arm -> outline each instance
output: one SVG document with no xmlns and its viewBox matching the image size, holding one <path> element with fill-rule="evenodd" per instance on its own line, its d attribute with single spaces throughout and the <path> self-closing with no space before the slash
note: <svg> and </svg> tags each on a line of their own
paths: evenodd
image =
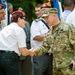
<svg viewBox="0 0 75 75">
<path fill-rule="evenodd" d="M 33 40 L 38 41 L 43 41 L 44 37 L 43 33 L 42 35 L 41 33 L 40 26 L 40 22 L 35 22 L 34 20 L 31 25 L 31 35 L 33 39 Z"/>
<path fill-rule="evenodd" d="M 73 53 L 74 56 L 71 62 L 72 64 L 73 62 L 73 69 L 72 67 L 73 71 L 75 69 L 75 27 L 71 25 L 71 27 L 69 29 L 69 38 L 70 42 L 73 47 L 74 52 L 73 50 L 74 55 Z"/>
<path fill-rule="evenodd" d="M 33 49 L 28 50 L 26 47 L 21 47 L 23 48 L 19 48 L 20 51 L 23 56 L 29 56 L 27 55 L 33 56 L 34 54 Z"/>
<path fill-rule="evenodd" d="M 35 56 L 39 56 L 45 54 L 49 51 L 50 47 L 51 39 L 50 40 L 50 35 L 51 34 L 47 33 L 44 39 L 44 40 L 39 48 L 36 48 L 34 52 L 35 52 Z"/>
<path fill-rule="evenodd" d="M 44 35 L 38 35 L 34 37 L 33 40 L 39 41 L 43 41 L 44 39 Z"/>
</svg>

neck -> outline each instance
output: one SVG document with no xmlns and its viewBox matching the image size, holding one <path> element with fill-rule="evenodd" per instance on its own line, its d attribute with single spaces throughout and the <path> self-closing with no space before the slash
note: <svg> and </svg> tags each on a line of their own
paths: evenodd
<svg viewBox="0 0 75 75">
<path fill-rule="evenodd" d="M 53 24 L 53 26 L 55 26 L 59 24 L 60 22 L 59 18 L 58 20 L 56 20 Z"/>
</svg>

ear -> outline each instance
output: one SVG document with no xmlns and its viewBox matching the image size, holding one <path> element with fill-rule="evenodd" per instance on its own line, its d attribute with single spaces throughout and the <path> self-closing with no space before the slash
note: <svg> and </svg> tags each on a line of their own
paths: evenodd
<svg viewBox="0 0 75 75">
<path fill-rule="evenodd" d="M 18 18 L 18 22 L 19 22 L 21 18 L 19 16 Z"/>
</svg>

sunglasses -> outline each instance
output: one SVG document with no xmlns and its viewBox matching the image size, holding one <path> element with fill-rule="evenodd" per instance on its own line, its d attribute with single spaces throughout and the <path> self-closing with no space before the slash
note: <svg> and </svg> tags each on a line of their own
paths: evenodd
<svg viewBox="0 0 75 75">
<path fill-rule="evenodd" d="M 26 20 L 25 16 L 24 18 L 23 16 L 22 19 Z"/>
</svg>

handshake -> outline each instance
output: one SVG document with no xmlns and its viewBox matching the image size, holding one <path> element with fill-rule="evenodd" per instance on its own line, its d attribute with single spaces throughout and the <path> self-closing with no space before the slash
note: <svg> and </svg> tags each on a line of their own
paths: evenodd
<svg viewBox="0 0 75 75">
<path fill-rule="evenodd" d="M 32 56 L 36 55 L 35 54 L 35 49 L 31 48 L 31 49 L 27 51 L 29 51 L 29 55 Z"/>
</svg>

